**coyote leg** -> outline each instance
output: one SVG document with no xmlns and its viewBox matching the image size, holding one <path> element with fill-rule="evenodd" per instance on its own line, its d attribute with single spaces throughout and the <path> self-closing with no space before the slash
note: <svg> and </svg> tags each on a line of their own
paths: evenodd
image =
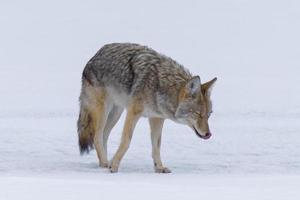
<svg viewBox="0 0 300 200">
<path fill-rule="evenodd" d="M 140 103 L 135 101 L 128 107 L 127 114 L 121 140 L 121 142 L 118 149 L 113 158 L 110 164 L 110 170 L 112 173 L 118 171 L 119 165 L 121 160 L 125 154 L 129 147 L 133 132 L 137 122 L 140 117 L 143 110 L 143 109 Z"/>
<path fill-rule="evenodd" d="M 158 173 L 169 173 L 171 172 L 168 168 L 164 167 L 162 163 L 160 154 L 161 138 L 164 119 L 160 118 L 150 118 L 149 120 L 151 132 L 152 151 L 152 156 L 154 164 L 155 172 Z"/>
<path fill-rule="evenodd" d="M 106 124 L 104 130 L 103 134 L 103 138 L 104 152 L 106 155 L 107 157 L 107 142 L 112 129 L 118 121 L 119 120 L 122 113 L 124 109 L 121 107 L 114 105 L 108 116 Z"/>
<path fill-rule="evenodd" d="M 108 167 L 108 161 L 107 157 L 105 153 L 103 138 L 103 133 L 106 122 L 111 105 L 110 105 L 108 100 L 107 99 L 106 90 L 101 88 L 101 89 L 98 88 L 95 92 L 95 107 L 90 111 L 93 113 L 95 121 L 95 129 L 94 144 L 97 154 L 99 161 L 100 168 L 101 167 Z"/>
</svg>

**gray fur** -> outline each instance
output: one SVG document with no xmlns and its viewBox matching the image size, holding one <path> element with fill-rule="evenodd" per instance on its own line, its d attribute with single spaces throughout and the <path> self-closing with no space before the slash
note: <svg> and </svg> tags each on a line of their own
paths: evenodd
<svg viewBox="0 0 300 200">
<path fill-rule="evenodd" d="M 215 82 L 216 78 L 202 85 L 199 76 L 192 76 L 189 71 L 172 59 L 153 50 L 147 47 L 136 44 L 126 43 L 114 43 L 103 46 L 87 64 L 83 72 L 82 81 L 82 89 L 80 97 L 80 113 L 78 121 L 78 127 L 79 143 L 81 152 L 88 152 L 94 145 L 97 152 L 100 167 L 109 167 L 111 172 L 117 172 L 121 160 L 129 147 L 134 128 L 138 120 L 141 116 L 148 117 L 151 129 L 152 151 L 152 155 L 154 163 L 155 171 L 159 173 L 169 173 L 171 171 L 163 165 L 160 157 L 160 151 L 161 137 L 163 124 L 165 119 L 170 119 L 176 122 L 187 125 L 194 130 L 197 135 L 203 139 L 209 139 L 211 135 L 208 123 L 208 119 L 212 110 L 212 106 L 210 98 L 211 89 Z M 124 109 L 127 109 L 127 114 L 119 148 L 109 164 L 107 157 L 107 140 L 112 129 L 117 122 Z"/>
<path fill-rule="evenodd" d="M 147 47 L 136 44 L 126 43 L 115 43 L 104 45 L 88 63 L 85 68 L 83 74 L 86 79 L 91 81 L 91 84 L 95 86 L 112 87 L 118 91 L 126 91 L 127 95 L 134 96 L 141 94 L 146 95 L 147 95 L 147 103 L 150 108 L 149 109 L 155 110 L 158 114 L 174 116 L 178 103 L 176 102 L 178 93 L 181 87 L 186 84 L 188 80 L 192 78 L 192 76 L 189 71 L 172 59 L 157 52 Z M 146 94 L 144 91 L 148 91 Z"/>
</svg>

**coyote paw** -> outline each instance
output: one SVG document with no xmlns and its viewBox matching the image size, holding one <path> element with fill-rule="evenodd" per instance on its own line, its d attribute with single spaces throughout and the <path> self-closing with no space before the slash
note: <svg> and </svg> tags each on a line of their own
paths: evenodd
<svg viewBox="0 0 300 200">
<path fill-rule="evenodd" d="M 171 170 L 165 167 L 161 168 L 155 168 L 155 172 L 158 173 L 171 173 Z"/>
<path fill-rule="evenodd" d="M 109 166 L 108 162 L 99 162 L 99 166 L 102 168 L 108 168 Z"/>
<path fill-rule="evenodd" d="M 108 168 L 110 169 L 108 170 L 112 173 L 114 173 L 118 172 L 118 166 L 114 164 L 113 163 L 112 161 Z"/>
</svg>

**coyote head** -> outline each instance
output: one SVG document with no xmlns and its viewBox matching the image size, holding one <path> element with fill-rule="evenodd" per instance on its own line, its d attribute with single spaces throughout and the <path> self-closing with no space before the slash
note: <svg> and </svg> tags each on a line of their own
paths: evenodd
<svg viewBox="0 0 300 200">
<path fill-rule="evenodd" d="M 208 82 L 201 85 L 200 76 L 194 76 L 181 90 L 179 94 L 179 102 L 175 116 L 177 120 L 181 123 L 185 124 L 192 128 L 199 137 L 203 139 L 209 139 L 211 136 L 211 134 L 208 123 L 208 120 L 212 112 L 212 103 L 210 97 L 211 91 L 215 82 L 216 82 L 217 78 L 215 78 Z"/>
</svg>

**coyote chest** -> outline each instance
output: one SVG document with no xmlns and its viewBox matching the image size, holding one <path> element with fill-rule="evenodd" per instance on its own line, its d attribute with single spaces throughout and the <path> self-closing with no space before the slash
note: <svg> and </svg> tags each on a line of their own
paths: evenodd
<svg viewBox="0 0 300 200">
<path fill-rule="evenodd" d="M 125 109 L 127 108 L 129 104 L 132 99 L 132 95 L 128 94 L 125 92 L 123 92 L 113 87 L 108 87 L 107 89 L 107 93 L 110 100 L 112 102 L 116 105 Z M 143 112 L 140 114 L 144 117 L 162 117 L 160 118 L 166 117 L 164 113 L 159 111 L 158 112 L 158 107 L 151 102 L 145 102 L 143 105 Z"/>
</svg>

